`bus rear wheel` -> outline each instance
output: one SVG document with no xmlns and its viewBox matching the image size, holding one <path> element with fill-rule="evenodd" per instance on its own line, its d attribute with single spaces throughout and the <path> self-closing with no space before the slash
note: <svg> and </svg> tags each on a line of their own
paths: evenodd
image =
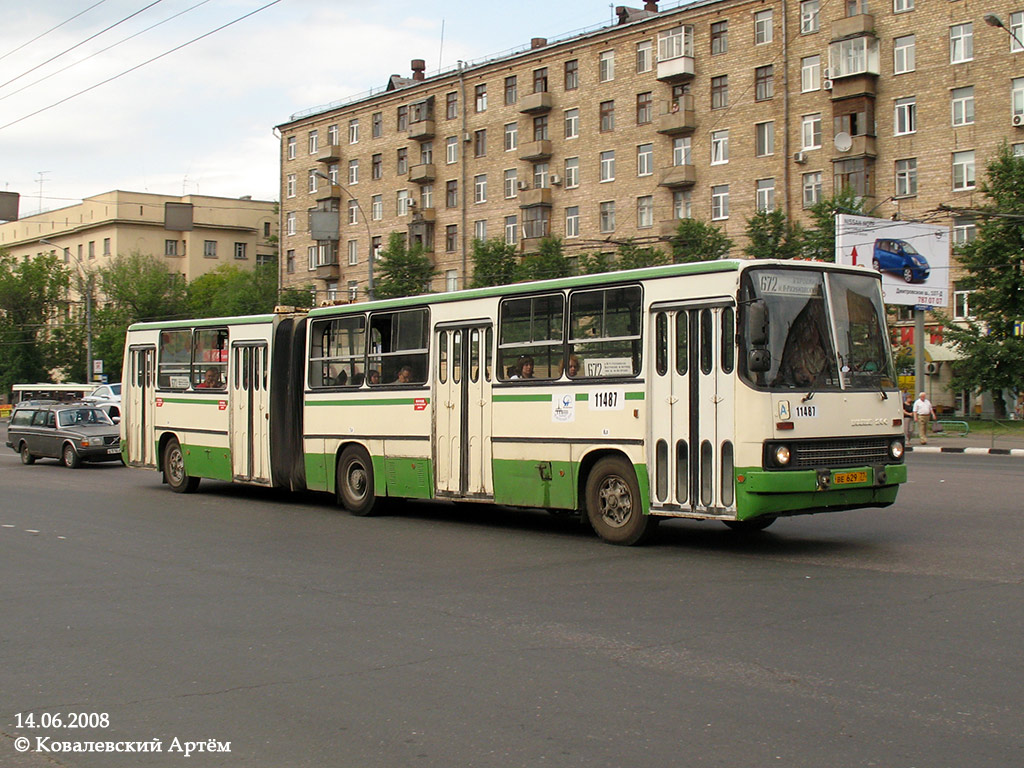
<svg viewBox="0 0 1024 768">
<path fill-rule="evenodd" d="M 177 493 L 193 493 L 199 485 L 199 478 L 189 476 L 185 469 L 183 452 L 177 438 L 171 438 L 164 451 L 163 466 L 165 480 L 172 490 Z"/>
<path fill-rule="evenodd" d="M 622 457 L 604 457 L 596 463 L 588 476 L 585 491 L 586 510 L 592 528 L 605 542 L 621 545 L 632 545 L 642 543 L 652 535 L 659 520 L 643 513 L 639 486 L 632 465 Z"/>
<path fill-rule="evenodd" d="M 336 490 L 338 501 L 347 511 L 356 516 L 368 516 L 374 514 L 377 500 L 374 491 L 373 467 L 369 456 L 364 449 L 358 446 L 348 446 L 342 453 L 337 465 L 336 476 Z"/>
</svg>

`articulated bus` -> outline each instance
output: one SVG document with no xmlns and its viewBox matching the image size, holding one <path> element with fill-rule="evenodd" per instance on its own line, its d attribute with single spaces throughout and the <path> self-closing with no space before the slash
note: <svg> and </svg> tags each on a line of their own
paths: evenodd
<svg viewBox="0 0 1024 768">
<path fill-rule="evenodd" d="M 172 491 L 194 492 L 200 478 L 332 493 L 351 514 L 369 515 L 383 498 L 463 500 L 577 513 L 607 542 L 634 545 L 647 537 L 661 518 L 717 519 L 738 530 L 760 530 L 782 516 L 892 505 L 906 476 L 901 410 L 877 271 L 809 262 L 727 260 L 644 269 L 247 317 L 135 324 L 128 330 L 124 368 L 122 443 L 126 464 L 160 470 Z"/>
</svg>

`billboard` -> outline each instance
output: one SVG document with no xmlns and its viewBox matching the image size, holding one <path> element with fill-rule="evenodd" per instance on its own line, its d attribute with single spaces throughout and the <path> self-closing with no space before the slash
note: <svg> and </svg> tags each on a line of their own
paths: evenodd
<svg viewBox="0 0 1024 768">
<path fill-rule="evenodd" d="M 941 307 L 949 306 L 949 295 L 950 236 L 948 227 L 844 214 L 837 214 L 836 219 L 836 262 L 841 264 L 865 266 L 881 272 L 883 297 L 886 304 L 895 305 Z"/>
</svg>

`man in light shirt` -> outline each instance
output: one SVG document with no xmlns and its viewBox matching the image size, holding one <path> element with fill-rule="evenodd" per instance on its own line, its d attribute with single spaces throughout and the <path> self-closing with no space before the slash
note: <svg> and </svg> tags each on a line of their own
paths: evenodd
<svg viewBox="0 0 1024 768">
<path fill-rule="evenodd" d="M 920 439 L 922 444 L 927 444 L 927 432 L 928 424 L 934 413 L 932 403 L 928 400 L 925 392 L 921 392 L 918 399 L 914 403 L 913 408 L 914 418 L 918 425 Z"/>
</svg>

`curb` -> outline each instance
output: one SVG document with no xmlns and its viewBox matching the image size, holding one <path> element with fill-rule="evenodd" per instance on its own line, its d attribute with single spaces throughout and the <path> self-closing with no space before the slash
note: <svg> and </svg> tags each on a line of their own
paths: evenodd
<svg viewBox="0 0 1024 768">
<path fill-rule="evenodd" d="M 913 452 L 933 454 L 946 453 L 977 455 L 988 455 L 1011 456 L 1024 458 L 1024 449 L 992 448 L 988 449 L 976 447 L 907 446 L 904 450 L 908 453 L 915 453 Z"/>
</svg>

